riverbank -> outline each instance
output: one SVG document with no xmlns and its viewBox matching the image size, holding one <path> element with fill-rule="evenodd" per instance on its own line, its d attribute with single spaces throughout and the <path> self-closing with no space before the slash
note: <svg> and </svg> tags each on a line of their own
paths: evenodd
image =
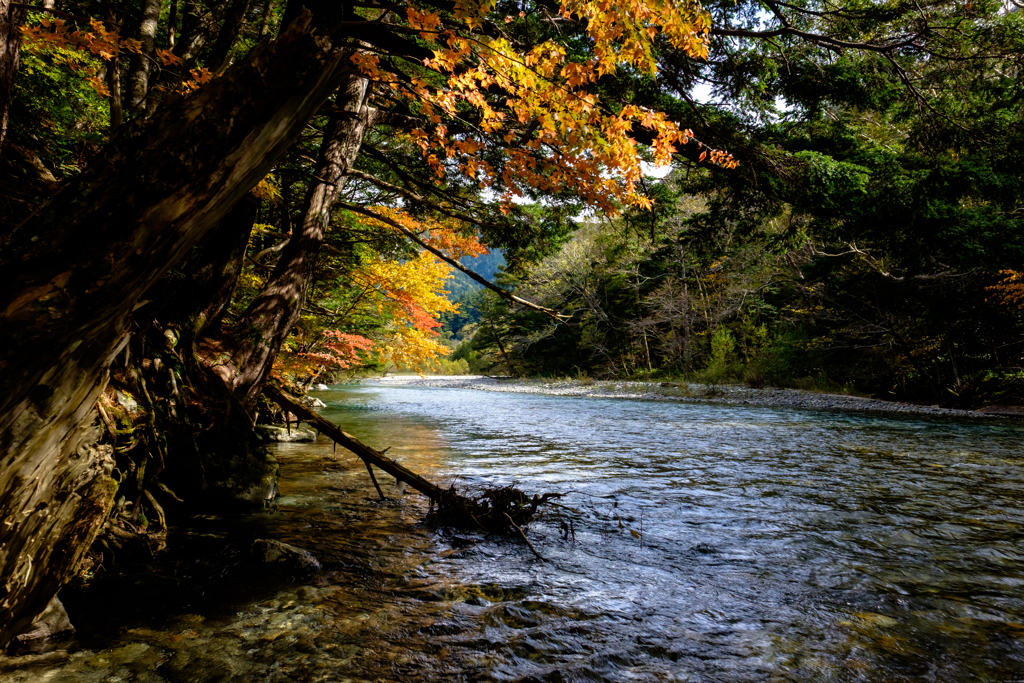
<svg viewBox="0 0 1024 683">
<path fill-rule="evenodd" d="M 822 410 L 892 413 L 975 419 L 1010 418 L 1024 419 L 1024 406 L 996 406 L 973 410 L 966 410 L 880 400 L 852 395 L 821 393 L 794 389 L 772 388 L 755 389 L 736 385 L 705 385 L 693 383 L 670 383 L 623 381 L 612 380 L 606 381 L 563 379 L 521 379 L 481 376 L 439 376 L 392 375 L 382 377 L 363 379 L 361 383 L 393 386 L 398 385 L 471 389 L 483 391 L 605 398 L 625 398 L 637 400 L 720 403 Z"/>
</svg>

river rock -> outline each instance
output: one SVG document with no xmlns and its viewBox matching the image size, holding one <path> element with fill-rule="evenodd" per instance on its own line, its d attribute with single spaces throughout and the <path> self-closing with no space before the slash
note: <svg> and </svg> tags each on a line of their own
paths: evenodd
<svg viewBox="0 0 1024 683">
<path fill-rule="evenodd" d="M 59 598 L 55 596 L 50 602 L 44 611 L 35 620 L 28 631 L 17 636 L 16 640 L 21 643 L 28 643 L 45 639 L 75 630 L 71 623 L 66 611 Z"/>
<path fill-rule="evenodd" d="M 278 482 L 280 474 L 279 464 L 269 449 L 257 443 L 253 447 L 237 448 L 226 448 L 220 459 L 210 458 L 205 465 L 207 477 L 207 490 L 214 499 L 222 498 L 226 501 L 242 502 L 248 505 L 264 505 L 279 495 Z"/>
<path fill-rule="evenodd" d="M 307 406 L 313 408 L 321 408 L 326 407 L 326 403 L 315 397 L 307 396 L 303 398 L 302 403 Z"/>
<path fill-rule="evenodd" d="M 115 394 L 117 401 L 120 405 L 122 407 L 129 412 L 133 412 L 139 409 L 138 402 L 129 394 L 115 389 Z"/>
<path fill-rule="evenodd" d="M 284 426 L 260 424 L 255 427 L 257 434 L 266 442 L 281 442 L 285 443 L 298 442 L 312 442 L 316 440 L 317 436 L 315 431 L 307 427 L 300 427 L 294 424 L 290 429 Z"/>
<path fill-rule="evenodd" d="M 321 568 L 319 561 L 309 552 L 300 548 L 272 539 L 258 539 L 253 542 L 252 551 L 259 561 L 265 564 L 286 567 L 292 569 L 304 571 L 315 571 Z"/>
<path fill-rule="evenodd" d="M 257 505 L 264 505 L 269 501 L 276 499 L 280 495 L 278 484 L 279 472 L 267 470 L 258 473 L 259 476 L 253 478 L 253 482 L 246 488 L 240 489 L 234 494 L 235 498 L 240 501 Z"/>
<path fill-rule="evenodd" d="M 329 390 L 329 389 L 328 385 L 322 383 L 318 383 L 313 386 L 313 389 L 320 391 L 324 391 Z"/>
</svg>

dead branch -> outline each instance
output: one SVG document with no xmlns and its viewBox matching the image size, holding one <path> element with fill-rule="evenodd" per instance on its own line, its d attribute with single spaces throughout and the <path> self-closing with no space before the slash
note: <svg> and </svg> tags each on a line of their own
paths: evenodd
<svg viewBox="0 0 1024 683">
<path fill-rule="evenodd" d="M 538 559 L 546 561 L 544 557 L 540 554 L 529 540 L 520 526 L 516 525 L 512 518 L 507 513 L 503 513 L 513 528 L 517 531 L 528 547 Z"/>
<path fill-rule="evenodd" d="M 847 244 L 849 250 L 833 254 L 822 251 L 812 244 L 811 249 L 812 255 L 830 258 L 837 258 L 850 255 L 856 255 L 874 271 L 881 276 L 892 281 L 902 283 L 908 279 L 904 276 L 897 276 L 886 270 L 882 266 L 871 254 L 869 250 L 859 248 L 856 244 L 851 242 Z M 970 276 L 975 273 L 977 269 L 966 272 L 959 272 L 950 268 L 941 272 L 920 274 L 909 277 L 910 281 L 920 281 L 939 280 Z"/>
<path fill-rule="evenodd" d="M 309 408 L 299 403 L 298 399 L 287 394 L 279 388 L 272 385 L 266 385 L 263 392 L 272 400 L 277 403 L 287 412 L 291 412 L 300 419 L 314 426 L 321 432 L 359 457 L 369 466 L 374 465 L 388 473 L 396 479 L 405 483 L 434 501 L 440 503 L 446 494 L 444 490 L 384 455 L 381 451 L 376 450 L 364 444 L 353 436 L 345 432 Z"/>
</svg>

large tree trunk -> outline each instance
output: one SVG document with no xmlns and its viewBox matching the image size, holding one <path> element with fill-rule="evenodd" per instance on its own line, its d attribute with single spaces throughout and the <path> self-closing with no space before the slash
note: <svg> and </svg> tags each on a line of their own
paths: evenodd
<svg viewBox="0 0 1024 683">
<path fill-rule="evenodd" d="M 10 0 L 0 0 L 0 148 L 2 148 L 6 133 L 14 91 L 15 80 L 19 65 L 20 57 L 21 34 L 18 29 L 23 24 L 27 11 L 24 7 L 10 8 Z"/>
<path fill-rule="evenodd" d="M 338 84 L 347 67 L 346 53 L 334 49 L 328 39 L 315 35 L 307 12 L 279 38 L 192 95 L 167 104 L 162 113 L 140 126 L 125 126 L 89 170 L 74 180 L 15 233 L 0 268 L 0 472 L 0 647 L 4 646 L 46 606 L 74 566 L 91 529 L 90 522 L 107 514 L 112 492 L 104 474 L 110 459 L 87 447 L 96 400 L 106 383 L 109 365 L 126 339 L 131 313 L 142 295 L 251 189 L 271 168 Z"/>
<path fill-rule="evenodd" d="M 131 112 L 145 111 L 145 102 L 149 89 L 149 65 L 155 54 L 155 41 L 162 4 L 162 0 L 143 0 L 142 7 L 142 14 L 138 30 L 137 37 L 142 44 L 142 54 L 132 54 L 129 70 L 129 108 Z"/>
<path fill-rule="evenodd" d="M 349 169 L 355 161 L 365 133 L 372 125 L 373 111 L 366 106 L 368 81 L 357 75 L 350 75 L 338 99 L 345 104 L 340 112 L 332 114 L 325 130 L 312 182 L 306 198 L 302 221 L 284 249 L 267 285 L 224 338 L 209 340 L 204 351 L 210 365 L 233 389 L 235 394 L 247 409 L 252 410 L 284 340 L 299 319 L 307 294 L 313 269 L 330 221 L 332 208 Z M 224 361 L 224 354 L 230 354 L 230 360 Z"/>
<path fill-rule="evenodd" d="M 109 134 L 111 138 L 121 126 L 124 120 L 123 94 L 122 89 L 120 55 L 118 49 L 115 45 L 113 57 L 106 62 L 106 82 L 109 93 L 108 99 L 109 115 Z M 120 17 L 115 8 L 113 2 L 107 2 L 106 24 L 111 27 L 117 27 L 120 23 Z"/>
</svg>

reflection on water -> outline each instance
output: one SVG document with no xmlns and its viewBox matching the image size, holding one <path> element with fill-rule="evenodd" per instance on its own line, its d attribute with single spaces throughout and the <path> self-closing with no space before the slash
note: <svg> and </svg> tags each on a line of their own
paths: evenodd
<svg viewBox="0 0 1024 683">
<path fill-rule="evenodd" d="M 270 536 L 310 550 L 325 565 L 322 574 L 280 584 L 234 556 L 193 582 L 177 568 L 175 588 L 140 578 L 139 594 L 164 596 L 154 609 L 107 622 L 95 615 L 73 618 L 96 633 L 59 663 L 0 676 L 3 681 L 436 681 L 459 680 L 538 681 L 897 681 L 1024 680 L 1024 551 L 1021 547 L 1022 428 L 741 407 L 586 399 L 401 387 L 362 387 L 321 392 L 327 417 L 431 479 L 473 487 L 516 482 L 523 490 L 567 492 L 563 510 L 533 525 L 529 533 L 546 562 L 510 540 L 431 530 L 421 523 L 426 502 L 383 483 L 392 499 L 380 503 L 359 461 L 326 443 L 278 446 L 283 475 L 278 510 L 235 519 L 198 520 L 181 538 L 213 539 L 215 553 L 230 554 L 246 539 Z"/>
</svg>

